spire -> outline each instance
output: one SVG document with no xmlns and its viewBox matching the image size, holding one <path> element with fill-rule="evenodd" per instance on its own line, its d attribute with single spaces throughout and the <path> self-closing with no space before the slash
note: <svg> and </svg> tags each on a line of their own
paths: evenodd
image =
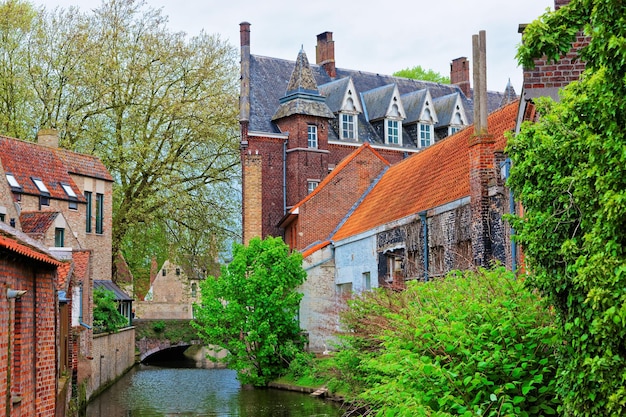
<svg viewBox="0 0 626 417">
<path fill-rule="evenodd" d="M 318 92 L 318 88 L 312 72 L 305 52 L 304 52 L 303 46 L 297 56 L 295 67 L 292 73 L 287 89 L 287 96 L 291 93 L 301 91 Z"/>
<path fill-rule="evenodd" d="M 510 103 L 514 102 L 518 98 L 514 88 L 511 83 L 510 77 L 507 84 L 507 85 L 503 94 L 502 101 L 501 99 L 500 107 L 503 107 Z"/>
<path fill-rule="evenodd" d="M 279 100 L 280 104 L 272 119 L 275 120 L 295 114 L 299 114 L 317 116 L 332 119 L 334 115 L 325 102 L 325 97 L 320 94 L 314 76 L 303 48 L 302 47 L 295 62 L 295 66 L 288 84 L 285 96 Z"/>
</svg>

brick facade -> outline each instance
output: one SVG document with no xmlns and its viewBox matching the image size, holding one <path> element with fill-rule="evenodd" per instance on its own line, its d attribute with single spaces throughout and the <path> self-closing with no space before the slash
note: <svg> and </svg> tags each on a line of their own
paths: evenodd
<svg viewBox="0 0 626 417">
<path fill-rule="evenodd" d="M 2 279 L 0 286 L 2 293 L 0 297 L 0 392 L 0 414 L 15 417 L 54 416 L 56 407 L 57 368 L 57 360 L 56 289 L 55 282 L 60 262 L 42 252 L 34 259 L 28 253 L 35 253 L 29 248 L 12 239 L 13 243 L 0 245 L 0 275 Z M 27 291 L 21 297 L 8 299 L 7 294 L 8 289 Z"/>
</svg>

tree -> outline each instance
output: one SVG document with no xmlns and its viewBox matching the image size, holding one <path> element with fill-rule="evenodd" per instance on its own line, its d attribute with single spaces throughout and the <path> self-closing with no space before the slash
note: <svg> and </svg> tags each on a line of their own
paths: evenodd
<svg viewBox="0 0 626 417">
<path fill-rule="evenodd" d="M 0 124 L 6 133 L 32 140 L 39 128 L 53 127 L 59 130 L 61 146 L 69 149 L 98 156 L 114 177 L 113 257 L 122 250 L 135 274 L 147 269 L 153 256 L 182 257 L 181 250 L 217 254 L 225 240 L 238 235 L 239 196 L 238 192 L 237 59 L 234 48 L 219 38 L 205 33 L 189 38 L 183 33 L 172 33 L 167 27 L 167 18 L 141 0 L 108 0 L 87 15 L 76 8 L 34 11 L 31 6 L 18 0 L 8 0 L 1 4 L 0 33 L 4 40 L 0 49 L 0 111 Z M 130 252 L 139 251 L 160 244 L 157 252 L 140 258 Z M 165 239 L 153 240 L 155 230 L 166 231 Z M 201 232 L 210 235 L 212 239 L 191 239 Z M 178 242 L 185 240 L 184 249 Z"/>
<path fill-rule="evenodd" d="M 229 351 L 229 366 L 237 370 L 240 381 L 258 386 L 264 386 L 283 371 L 297 352 L 301 350 L 303 341 L 297 318 L 299 305 L 302 295 L 295 290 L 307 278 L 302 266 L 302 255 L 297 252 L 289 253 L 289 249 L 280 238 L 269 237 L 263 240 L 258 238 L 252 239 L 247 247 L 239 244 L 234 245 L 232 262 L 223 267 L 220 278 L 209 277 L 200 284 L 202 304 L 196 307 L 193 327 L 197 329 L 200 337 L 207 343 L 221 346 Z"/>
<path fill-rule="evenodd" d="M 416 66 L 411 68 L 406 68 L 393 73 L 394 76 L 415 79 L 419 80 L 435 82 L 445 84 L 451 83 L 449 77 L 444 76 L 437 72 L 431 69 L 426 70 L 419 65 Z"/>
<path fill-rule="evenodd" d="M 590 1 L 574 0 L 555 12 L 548 12 L 526 28 L 518 55 L 519 62 L 530 69 L 534 58 L 546 55 L 549 60 L 555 60 L 569 49 L 577 31 L 582 28 L 591 41 L 580 53 L 588 68 L 580 80 L 563 89 L 559 104 L 547 99 L 538 101 L 539 122 L 525 124 L 518 136 L 510 140 L 508 152 L 514 162 L 509 184 L 524 207 L 524 215 L 512 221 L 532 274 L 527 282 L 545 295 L 557 311 L 563 338 L 559 353 L 558 392 L 563 400 L 562 415 L 579 416 L 622 415 L 626 397 L 626 302 L 626 176 L 623 168 L 626 164 L 626 132 L 623 127 L 626 117 L 626 3 L 601 0 Z"/>
</svg>

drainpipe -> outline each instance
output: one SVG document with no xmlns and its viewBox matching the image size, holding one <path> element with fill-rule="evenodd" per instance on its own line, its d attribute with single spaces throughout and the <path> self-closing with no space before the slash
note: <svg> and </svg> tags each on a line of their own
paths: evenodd
<svg viewBox="0 0 626 417">
<path fill-rule="evenodd" d="M 427 216 L 426 218 L 427 212 L 422 210 L 419 214 L 423 229 L 423 243 L 424 277 L 424 281 L 428 283 L 429 277 L 428 271 L 429 269 L 429 263 L 428 240 L 428 235 Z"/>
<path fill-rule="evenodd" d="M 286 190 L 287 186 L 286 185 L 286 154 L 287 140 L 284 140 L 283 145 L 283 217 L 286 213 Z"/>
<path fill-rule="evenodd" d="M 515 233 L 515 229 L 511 226 L 510 234 L 511 254 L 511 268 L 512 272 L 516 273 L 517 267 L 517 246 L 514 240 Z M 507 181 L 510 175 L 510 171 L 512 163 L 511 158 L 506 158 L 504 162 L 501 163 L 501 175 L 505 182 Z M 514 216 L 516 211 L 515 209 L 514 194 L 512 189 L 509 189 L 509 213 Z"/>
</svg>

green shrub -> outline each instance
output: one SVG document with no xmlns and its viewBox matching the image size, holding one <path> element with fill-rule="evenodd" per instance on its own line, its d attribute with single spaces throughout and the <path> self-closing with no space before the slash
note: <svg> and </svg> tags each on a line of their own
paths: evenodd
<svg viewBox="0 0 626 417">
<path fill-rule="evenodd" d="M 556 334 L 552 314 L 542 306 L 542 302 L 502 267 L 495 270 L 452 274 L 442 280 L 427 283 L 411 282 L 403 293 L 382 289 L 363 294 L 350 302 L 350 309 L 341 317 L 346 329 L 346 350 L 338 356 L 337 371 L 361 393 L 359 397 L 374 408 L 379 416 L 461 415 L 466 416 L 534 416 L 555 414 L 559 403 L 555 396 Z"/>
<path fill-rule="evenodd" d="M 112 291 L 101 288 L 97 288 L 93 290 L 94 301 L 93 322 L 94 332 L 114 332 L 128 325 L 129 323 L 128 318 L 119 313 L 118 309 L 118 305 L 115 299 L 115 295 Z"/>
<path fill-rule="evenodd" d="M 166 326 L 165 322 L 162 320 L 158 320 L 152 324 L 152 329 L 153 329 L 155 333 L 162 333 Z"/>
</svg>

